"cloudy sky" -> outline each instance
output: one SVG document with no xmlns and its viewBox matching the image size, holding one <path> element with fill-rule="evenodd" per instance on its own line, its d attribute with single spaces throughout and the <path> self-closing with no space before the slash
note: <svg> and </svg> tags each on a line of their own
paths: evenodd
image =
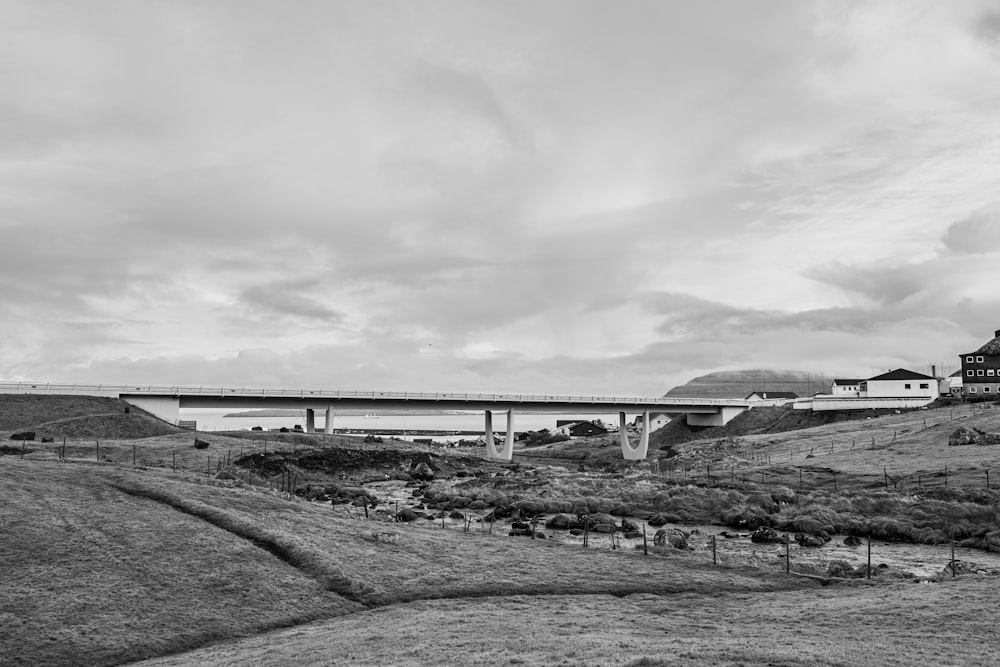
<svg viewBox="0 0 1000 667">
<path fill-rule="evenodd" d="M 354 389 L 655 395 L 708 371 L 745 368 L 795 369 L 858 377 L 900 366 L 926 371 L 984 343 L 1000 325 L 1000 2 L 971 0 L 842 2 L 791 0 L 676 2 L 557 0 L 494 1 L 240 0 L 0 1 L 0 380 L 201 384 Z"/>
</svg>

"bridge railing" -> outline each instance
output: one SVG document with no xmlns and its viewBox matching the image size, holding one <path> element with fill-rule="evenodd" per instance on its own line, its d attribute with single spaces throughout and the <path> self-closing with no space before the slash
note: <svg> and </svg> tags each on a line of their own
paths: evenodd
<svg viewBox="0 0 1000 667">
<path fill-rule="evenodd" d="M 509 394 L 371 391 L 352 391 L 312 389 L 295 389 L 256 387 L 216 387 L 175 385 L 111 384 L 82 384 L 27 382 L 0 382 L 0 391 L 68 393 L 102 393 L 164 395 L 175 396 L 313 398 L 378 400 L 383 399 L 422 401 L 456 401 L 556 403 L 578 403 L 618 405 L 623 404 L 658 406 L 748 406 L 748 401 L 737 399 L 721 399 L 672 397 L 581 396 L 557 394 Z"/>
</svg>

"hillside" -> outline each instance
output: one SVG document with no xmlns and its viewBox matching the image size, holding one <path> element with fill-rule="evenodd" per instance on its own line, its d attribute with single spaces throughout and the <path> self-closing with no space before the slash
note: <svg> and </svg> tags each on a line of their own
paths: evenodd
<svg viewBox="0 0 1000 667">
<path fill-rule="evenodd" d="M 704 397 L 715 398 L 742 398 L 755 391 L 780 391 L 793 392 L 801 396 L 808 396 L 821 391 L 828 391 L 833 377 L 802 371 L 751 369 L 714 372 L 694 378 L 685 384 L 670 389 L 665 395 L 670 396 Z"/>
<path fill-rule="evenodd" d="M 0 394 L 0 435 L 5 439 L 13 432 L 34 431 L 38 440 L 43 437 L 66 438 L 141 438 L 178 433 L 181 429 L 117 398 L 71 395 L 5 394 Z"/>
</svg>

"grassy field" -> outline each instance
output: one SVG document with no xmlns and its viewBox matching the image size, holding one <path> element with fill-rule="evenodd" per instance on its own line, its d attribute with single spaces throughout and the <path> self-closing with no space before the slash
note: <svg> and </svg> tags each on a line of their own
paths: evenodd
<svg viewBox="0 0 1000 667">
<path fill-rule="evenodd" d="M 710 561 L 509 537 L 502 525 L 490 536 L 479 523 L 468 532 L 423 519 L 409 525 L 366 520 L 360 508 L 304 502 L 260 481 L 214 479 L 218 463 L 263 450 L 265 436 L 198 434 L 211 443 L 207 450 L 193 448 L 193 433 L 181 432 L 148 438 L 102 440 L 68 439 L 64 461 L 61 443 L 28 443 L 28 453 L 0 456 L 0 663 L 7 665 L 116 665 L 151 658 L 145 665 L 309 664 L 826 665 L 992 664 L 1000 658 L 1000 643 L 991 637 L 1000 617 L 1000 578 L 965 576 L 916 585 L 897 579 L 842 582 L 786 575 L 777 567 L 713 566 Z M 976 472 L 999 461 L 993 447 L 947 447 L 947 436 L 958 423 L 1000 431 L 1000 411 L 963 408 L 888 416 L 794 432 L 740 437 L 738 442 L 697 441 L 677 446 L 685 462 L 712 464 L 721 477 L 725 462 L 787 488 L 797 487 L 799 469 L 815 485 L 813 503 L 780 508 L 826 518 L 835 511 L 885 510 L 905 490 L 880 490 L 872 468 L 885 465 L 897 483 L 948 464 L 955 487 L 980 485 Z M 659 495 L 690 512 L 701 502 L 708 511 L 721 496 L 746 499 L 761 489 L 675 483 L 641 465 L 621 473 L 583 473 L 483 466 L 487 473 L 459 480 L 518 497 Z M 287 453 L 311 446 L 365 448 L 354 438 L 289 434 L 279 445 Z M 958 501 L 946 511 L 989 512 L 991 505 Z M 820 481 L 835 470 L 845 490 L 835 497 Z M 456 471 L 469 466 L 464 454 L 450 453 Z M 596 441 L 576 446 L 608 449 Z M 269 452 L 280 443 L 268 437 Z"/>
</svg>

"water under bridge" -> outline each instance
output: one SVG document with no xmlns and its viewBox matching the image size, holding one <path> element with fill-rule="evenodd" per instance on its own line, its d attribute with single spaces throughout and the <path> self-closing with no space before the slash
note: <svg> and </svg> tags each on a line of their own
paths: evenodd
<svg viewBox="0 0 1000 667">
<path fill-rule="evenodd" d="M 546 394 L 514 394 L 351 391 L 308 389 L 144 385 L 64 384 L 20 382 L 0 382 L 0 393 L 78 394 L 116 397 L 143 409 L 172 424 L 178 424 L 181 408 L 248 409 L 289 409 L 306 410 L 306 432 L 315 432 L 315 412 L 326 411 L 325 433 L 332 433 L 334 412 L 338 409 L 376 411 L 380 409 L 427 411 L 483 411 L 487 459 L 511 460 L 515 433 L 514 426 L 516 413 L 563 413 L 594 414 L 619 413 L 619 435 L 624 458 L 630 460 L 644 460 L 648 453 L 650 414 L 686 415 L 689 425 L 720 426 L 751 407 L 779 404 L 784 401 L 674 397 L 579 396 Z M 507 426 L 503 444 L 496 445 L 493 436 L 492 415 L 494 411 L 506 412 Z M 626 413 L 643 415 L 642 430 L 637 445 L 630 442 L 626 427 Z"/>
</svg>

